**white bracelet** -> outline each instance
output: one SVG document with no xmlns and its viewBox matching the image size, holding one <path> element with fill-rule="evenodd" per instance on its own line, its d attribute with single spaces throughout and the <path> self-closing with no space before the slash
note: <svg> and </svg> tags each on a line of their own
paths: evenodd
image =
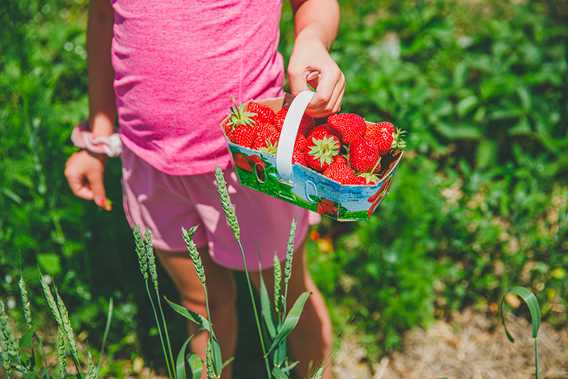
<svg viewBox="0 0 568 379">
<path fill-rule="evenodd" d="M 71 135 L 71 141 L 75 146 L 97 154 L 104 154 L 110 157 L 115 157 L 120 156 L 122 150 L 120 137 L 118 133 L 115 133 L 109 136 L 104 136 L 94 137 L 90 130 L 87 122 L 83 122 L 74 128 Z"/>
</svg>

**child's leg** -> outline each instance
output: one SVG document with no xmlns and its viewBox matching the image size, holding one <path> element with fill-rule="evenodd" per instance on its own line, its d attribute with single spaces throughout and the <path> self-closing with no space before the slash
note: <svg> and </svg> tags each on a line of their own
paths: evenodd
<svg viewBox="0 0 568 379">
<path fill-rule="evenodd" d="M 289 338 L 289 346 L 291 350 L 292 359 L 299 361 L 296 371 L 298 378 L 304 378 L 311 377 L 312 371 L 323 364 L 325 367 L 323 379 L 331 379 L 332 328 L 331 323 L 323 297 L 315 285 L 308 270 L 305 255 L 305 250 L 302 245 L 295 253 L 293 263 L 292 276 L 289 283 L 287 307 L 291 307 L 296 299 L 304 292 L 310 292 L 311 296 L 306 304 L 298 325 Z M 263 278 L 272 293 L 273 286 L 273 269 L 263 270 Z M 258 289 L 259 279 L 258 273 L 253 273 L 252 278 Z"/>
<path fill-rule="evenodd" d="M 215 331 L 220 343 L 224 361 L 235 355 L 237 332 L 237 321 L 235 304 L 236 298 L 236 289 L 233 274 L 228 270 L 213 262 L 207 250 L 201 250 L 201 255 L 206 275 L 210 310 Z M 204 294 L 193 265 L 186 253 L 166 252 L 157 251 L 158 258 L 173 280 L 180 294 L 182 304 L 189 309 L 206 317 L 206 311 Z M 193 352 L 204 358 L 207 345 L 208 334 L 204 332 L 198 332 L 193 323 L 189 322 L 188 327 L 190 335 L 195 335 L 190 344 Z M 231 378 L 232 364 L 225 368 L 222 378 L 227 379 Z M 206 370 L 203 370 L 202 379 L 206 377 Z"/>
</svg>

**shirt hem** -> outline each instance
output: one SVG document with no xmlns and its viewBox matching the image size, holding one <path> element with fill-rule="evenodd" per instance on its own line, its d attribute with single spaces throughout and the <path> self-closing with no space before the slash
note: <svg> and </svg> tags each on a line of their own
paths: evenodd
<svg viewBox="0 0 568 379">
<path fill-rule="evenodd" d="M 178 167 L 173 167 L 165 162 L 148 158 L 144 156 L 145 150 L 138 147 L 135 143 L 131 141 L 122 134 L 120 134 L 121 140 L 123 147 L 129 149 L 135 156 L 159 171 L 165 174 L 175 176 L 185 176 L 205 174 L 214 172 L 217 166 L 223 170 L 225 170 L 232 166 L 232 160 L 228 153 L 226 157 L 222 157 L 212 161 L 206 165 L 197 167 L 188 164 L 186 169 L 181 169 Z"/>
</svg>

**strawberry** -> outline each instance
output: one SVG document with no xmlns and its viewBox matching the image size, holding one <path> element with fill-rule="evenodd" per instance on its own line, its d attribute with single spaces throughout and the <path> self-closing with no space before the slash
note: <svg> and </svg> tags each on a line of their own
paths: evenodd
<svg viewBox="0 0 568 379">
<path fill-rule="evenodd" d="M 365 135 L 365 138 L 379 147 L 379 151 L 381 155 L 385 155 L 390 151 L 396 149 L 402 149 L 406 147 L 406 143 L 403 139 L 404 131 L 400 129 L 395 128 L 393 124 L 389 122 L 380 122 L 376 124 L 370 124 L 367 128 Z"/>
<path fill-rule="evenodd" d="M 235 166 L 243 170 L 248 172 L 252 172 L 252 168 L 247 156 L 243 154 L 239 153 L 235 153 L 234 156 L 234 160 Z"/>
<path fill-rule="evenodd" d="M 343 143 L 349 145 L 358 138 L 364 136 L 366 129 L 366 122 L 361 116 L 354 114 L 346 113 L 341 114 L 336 114 L 329 116 L 327 121 L 329 125 L 340 133 Z"/>
<path fill-rule="evenodd" d="M 256 150 L 262 150 L 274 154 L 276 153 L 276 149 L 280 135 L 280 132 L 273 125 L 269 124 L 264 124 L 256 126 L 258 131 L 255 139 L 253 143 L 252 148 Z"/>
<path fill-rule="evenodd" d="M 321 199 L 317 205 L 316 210 L 316 211 L 321 214 L 333 214 L 337 212 L 337 206 L 333 201 L 326 199 L 322 199 L 322 201 Z"/>
<path fill-rule="evenodd" d="M 293 163 L 297 163 L 306 166 L 305 153 L 308 144 L 308 142 L 305 136 L 301 134 L 298 134 L 298 135 L 295 142 L 293 154 Z"/>
<path fill-rule="evenodd" d="M 331 129 L 326 124 L 315 128 L 307 135 L 308 144 L 305 153 L 305 159 L 307 166 L 317 171 L 322 172 L 333 162 L 334 157 L 338 155 L 341 144 L 339 139 Z"/>
<path fill-rule="evenodd" d="M 323 173 L 323 175 L 329 178 L 342 184 L 357 184 L 358 178 L 352 168 L 347 164 L 347 160 L 341 156 L 337 156 L 334 160 Z"/>
<path fill-rule="evenodd" d="M 258 130 L 255 126 L 249 125 L 241 125 L 232 132 L 229 136 L 232 142 L 238 145 L 246 147 L 251 148 L 256 138 Z"/>
<path fill-rule="evenodd" d="M 251 126 L 255 124 L 252 118 L 253 114 L 247 111 L 243 105 L 233 105 L 231 108 L 230 113 L 225 122 L 224 126 L 225 132 L 228 137 L 232 142 L 231 134 L 239 127 L 243 125 L 247 125 Z"/>
<path fill-rule="evenodd" d="M 304 115 L 300 123 L 298 134 L 306 135 L 310 132 L 314 125 L 314 121 L 310 116 Z M 274 121 L 274 125 L 280 130 L 282 129 L 283 125 L 288 109 L 287 108 L 283 108 L 277 112 Z"/>
<path fill-rule="evenodd" d="M 271 124 L 274 122 L 275 114 L 273 110 L 269 107 L 252 101 L 247 104 L 246 110 L 250 113 L 254 115 L 252 117 L 257 124 L 267 123 Z"/>
<path fill-rule="evenodd" d="M 367 172 L 374 173 L 378 167 L 380 160 L 379 147 L 361 137 L 351 143 L 349 150 L 349 160 L 352 167 L 358 172 L 367 173 Z"/>
</svg>

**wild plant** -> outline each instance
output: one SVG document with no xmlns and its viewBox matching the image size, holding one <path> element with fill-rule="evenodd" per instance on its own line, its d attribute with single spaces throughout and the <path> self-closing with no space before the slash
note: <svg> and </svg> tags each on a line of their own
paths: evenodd
<svg viewBox="0 0 568 379">
<path fill-rule="evenodd" d="M 287 338 L 297 325 L 310 293 L 302 293 L 289 310 L 287 306 L 288 288 L 292 273 L 296 224 L 292 221 L 283 270 L 278 259 L 274 258 L 274 293 L 271 301 L 265 282 L 260 274 L 260 309 L 257 303 L 241 237 L 240 228 L 222 171 L 218 168 L 215 173 L 217 189 L 226 220 L 232 232 L 239 250 L 256 325 L 267 378 L 281 379 L 290 378 L 297 362 L 289 362 L 286 345 Z M 161 310 L 160 299 L 151 234 L 147 231 L 143 236 L 138 228 L 134 228 L 134 239 L 140 268 L 153 311 L 156 324 L 169 377 L 177 379 L 186 378 L 186 366 L 189 366 L 191 378 L 199 378 L 205 365 L 208 379 L 220 378 L 223 370 L 233 358 L 223 363 L 221 349 L 211 319 L 205 270 L 197 247 L 193 240 L 197 228 L 181 229 L 188 254 L 194 266 L 204 293 L 207 318 L 165 298 L 166 301 L 173 310 L 209 334 L 205 362 L 191 352 L 186 354 L 187 347 L 193 336 L 188 338 L 182 346 L 174 363 L 169 340 L 166 321 Z M 318 368 L 311 379 L 320 379 L 323 375 L 323 368 Z M 155 291 L 149 290 L 152 283 Z"/>
<path fill-rule="evenodd" d="M 113 313 L 113 303 L 111 298 L 109 305 L 106 323 L 97 364 L 93 360 L 91 354 L 87 352 L 86 363 L 83 364 L 71 324 L 67 308 L 49 276 L 43 276 L 41 280 L 42 290 L 49 309 L 57 325 L 56 347 L 57 363 L 55 368 L 49 367 L 44 352 L 44 340 L 37 334 L 33 324 L 31 308 L 27 286 L 24 278 L 20 277 L 18 284 L 25 324 L 19 336 L 12 330 L 4 302 L 0 300 L 0 364 L 7 378 L 16 377 L 21 377 L 25 379 L 41 378 L 45 379 L 75 377 L 81 379 L 96 379 L 99 374 Z M 75 373 L 70 375 L 67 371 L 67 357 L 70 357 L 75 369 Z"/>
</svg>

